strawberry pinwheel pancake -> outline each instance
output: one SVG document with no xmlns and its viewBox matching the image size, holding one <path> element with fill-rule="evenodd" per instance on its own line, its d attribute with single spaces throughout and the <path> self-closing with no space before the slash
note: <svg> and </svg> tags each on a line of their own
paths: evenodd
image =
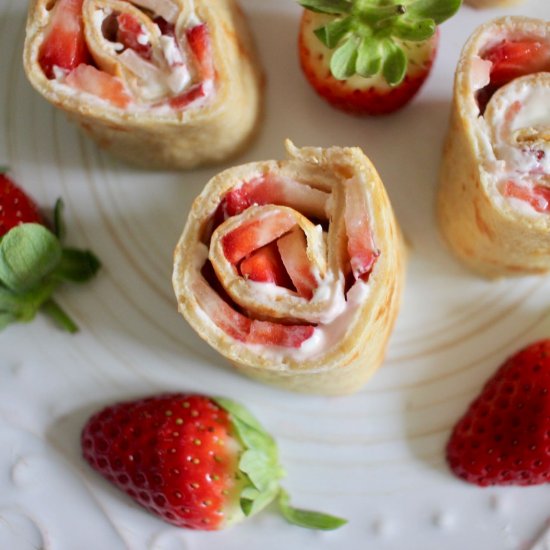
<svg viewBox="0 0 550 550">
<path fill-rule="evenodd" d="M 289 160 L 258 162 L 226 170 L 212 179 L 194 203 L 184 231 L 176 249 L 173 283 L 181 312 L 198 334 L 246 375 L 295 391 L 325 394 L 342 394 L 357 391 L 382 362 L 386 346 L 400 303 L 404 271 L 404 259 L 401 235 L 385 190 L 374 167 L 359 148 L 297 148 L 287 141 Z"/>
<path fill-rule="evenodd" d="M 240 10 L 233 0 L 33 0 L 29 11 L 24 56 L 25 69 L 31 83 L 45 98 L 75 119 L 101 146 L 125 160 L 149 168 L 189 168 L 203 164 L 223 161 L 239 151 L 248 143 L 257 125 L 261 101 L 261 77 L 256 64 L 251 38 Z"/>
<path fill-rule="evenodd" d="M 550 270 L 550 23 L 541 20 L 518 17 L 507 17 L 482 25 L 467 42 L 457 68 L 452 115 L 444 153 L 438 202 L 439 221 L 444 235 L 458 257 L 474 270 L 487 277 L 495 277 L 546 272 Z"/>
</svg>

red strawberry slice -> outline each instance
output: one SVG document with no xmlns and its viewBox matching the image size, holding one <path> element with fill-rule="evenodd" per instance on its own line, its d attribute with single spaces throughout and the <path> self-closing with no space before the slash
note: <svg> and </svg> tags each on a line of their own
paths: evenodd
<svg viewBox="0 0 550 550">
<path fill-rule="evenodd" d="M 278 346 L 292 348 L 299 348 L 303 342 L 307 340 L 313 336 L 315 330 L 313 326 L 305 325 L 285 325 L 264 321 L 255 320 L 252 324 L 250 334 L 247 341 L 254 344 L 258 344 Z"/>
<path fill-rule="evenodd" d="M 253 219 L 239 226 L 235 229 L 225 235 L 222 239 L 222 244 L 225 255 L 229 262 L 235 265 L 255 250 L 260 248 L 273 241 L 291 229 L 297 223 L 294 219 L 288 212 L 278 211 L 273 211 L 258 219 Z"/>
<path fill-rule="evenodd" d="M 281 512 L 287 521 L 305 527 L 321 529 L 335 529 L 346 523 L 342 519 L 320 513 L 294 509 L 288 505 L 288 497 L 278 484 L 283 472 L 279 464 L 276 443 L 249 411 L 240 404 L 225 398 L 213 398 L 203 395 L 178 393 L 161 395 L 108 406 L 91 417 L 83 428 L 81 439 L 83 457 L 91 467 L 149 511 L 176 526 L 200 530 L 218 530 L 258 512 L 277 497 Z"/>
<path fill-rule="evenodd" d="M 524 201 L 528 203 L 536 210 L 541 213 L 550 212 L 550 188 L 540 186 L 528 187 L 519 185 L 512 181 L 507 181 L 503 189 L 504 195 Z"/>
<path fill-rule="evenodd" d="M 163 35 L 175 37 L 175 25 L 166 21 L 163 17 L 155 17 L 153 21 L 158 26 L 161 33 Z"/>
<path fill-rule="evenodd" d="M 215 73 L 210 33 L 206 24 L 200 24 L 191 28 L 186 31 L 186 37 L 190 48 L 196 60 L 199 74 L 201 80 L 209 80 L 213 78 Z"/>
<path fill-rule="evenodd" d="M 505 40 L 493 47 L 484 54 L 483 58 L 493 63 L 491 70 L 491 86 L 500 87 L 519 77 L 538 72 L 546 71 L 550 71 L 550 44 L 534 40 L 514 41 Z"/>
<path fill-rule="evenodd" d="M 243 183 L 240 187 L 234 188 L 225 195 L 221 202 L 215 217 L 218 225 L 230 217 L 241 213 L 253 204 L 262 205 L 271 204 L 291 207 L 306 215 L 322 220 L 326 219 L 326 204 L 330 194 L 291 179 L 268 173 Z"/>
<path fill-rule="evenodd" d="M 384 38 L 376 38 L 376 30 L 367 32 L 372 33 L 377 45 L 372 47 L 373 53 L 364 56 L 370 69 L 365 68 L 365 63 L 361 64 L 357 53 L 360 49 L 361 37 L 357 35 L 355 45 L 347 48 L 339 49 L 347 40 L 354 41 L 344 33 L 342 39 L 329 47 L 319 39 L 319 31 L 325 26 L 334 25 L 346 17 L 357 18 L 360 25 L 368 27 L 367 20 L 360 17 L 359 13 L 362 8 L 358 7 L 357 15 L 339 14 L 331 15 L 305 10 L 301 22 L 299 38 L 299 56 L 301 67 L 308 81 L 317 93 L 334 107 L 355 115 L 381 115 L 391 113 L 405 106 L 417 93 L 429 74 L 435 58 L 438 45 L 438 31 L 426 40 L 414 42 Z M 333 57 L 343 51 L 347 51 L 347 61 L 339 73 L 334 72 Z M 389 67 L 392 62 L 397 67 L 396 58 L 400 68 L 395 73 L 383 67 Z M 390 9 L 381 6 L 380 11 Z"/>
<path fill-rule="evenodd" d="M 200 279 L 195 282 L 193 289 L 196 297 L 201 307 L 217 326 L 230 336 L 242 342 L 250 344 L 270 345 L 299 348 L 303 342 L 312 336 L 314 332 L 314 327 L 298 325 L 284 325 L 267 321 L 253 320 L 236 311 L 227 303 L 208 285 L 204 279 Z"/>
<path fill-rule="evenodd" d="M 346 188 L 345 199 L 345 222 L 348 241 L 347 246 L 353 273 L 356 280 L 362 279 L 367 280 L 371 272 L 380 253 L 376 248 L 370 224 L 369 214 L 365 198 L 358 185 L 348 185 Z"/>
<path fill-rule="evenodd" d="M 90 65 L 81 64 L 67 76 L 65 80 L 66 84 L 75 88 L 97 96 L 112 104 L 117 107 L 123 108 L 127 106 L 132 100 L 123 83 L 120 79 L 97 69 Z"/>
<path fill-rule="evenodd" d="M 287 273 L 278 251 L 276 242 L 274 242 L 255 251 L 246 259 L 241 262 L 240 269 L 242 276 L 254 281 L 272 283 L 281 287 L 292 288 L 292 283 Z"/>
<path fill-rule="evenodd" d="M 40 49 L 38 61 L 46 76 L 50 79 L 54 78 L 54 66 L 70 71 L 82 63 L 86 63 L 90 58 L 84 36 L 84 26 L 82 16 L 82 8 L 83 0 L 58 0 L 53 9 L 46 37 Z"/>
<path fill-rule="evenodd" d="M 481 393 L 455 427 L 447 446 L 447 460 L 453 472 L 464 480 L 481 486 L 496 485 L 530 485 L 550 483 L 550 340 L 542 340 L 525 348 L 507 360 L 486 384 Z"/>
<path fill-rule="evenodd" d="M 133 50 L 145 59 L 149 60 L 151 57 L 151 42 L 141 43 L 144 41 L 140 41 L 140 36 L 144 35 L 141 23 L 136 17 L 128 13 L 122 13 L 117 16 L 118 29 L 117 32 L 117 41 L 122 44 L 125 48 L 129 48 Z"/>
<path fill-rule="evenodd" d="M 0 237 L 6 234 L 10 229 L 24 223 L 38 223 L 43 224 L 44 222 L 37 206 L 31 198 L 20 188 L 4 173 L 0 173 Z"/>
<path fill-rule="evenodd" d="M 278 240 L 277 245 L 283 263 L 299 295 L 307 299 L 311 299 L 318 284 L 312 270 L 310 261 L 307 255 L 307 241 L 304 233 L 300 228 L 296 227 L 289 233 Z"/>
<path fill-rule="evenodd" d="M 196 297 L 201 307 L 217 326 L 227 334 L 233 338 L 242 342 L 245 342 L 250 331 L 251 320 L 234 309 L 223 299 L 219 295 L 204 279 L 200 278 L 195 283 L 193 289 Z"/>
<path fill-rule="evenodd" d="M 186 107 L 196 101 L 206 96 L 207 92 L 207 88 L 204 83 L 200 83 L 190 88 L 189 90 L 182 94 L 169 100 L 169 104 L 172 108 L 177 109 L 182 109 Z"/>
</svg>

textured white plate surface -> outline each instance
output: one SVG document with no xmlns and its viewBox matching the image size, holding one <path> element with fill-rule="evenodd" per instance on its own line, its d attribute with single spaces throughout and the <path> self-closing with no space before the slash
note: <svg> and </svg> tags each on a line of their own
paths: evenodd
<svg viewBox="0 0 550 550">
<path fill-rule="evenodd" d="M 495 550 L 526 549 L 539 535 L 550 513 L 550 487 L 477 489 L 450 476 L 442 453 L 450 429 L 496 366 L 519 346 L 550 332 L 550 278 L 490 282 L 480 281 L 455 262 L 442 244 L 434 223 L 433 201 L 442 144 L 449 114 L 453 71 L 463 42 L 479 23 L 507 12 L 550 18 L 549 0 L 528 0 L 522 7 L 478 12 L 466 7 L 442 28 L 441 47 L 431 79 L 409 108 L 393 116 L 374 120 L 353 118 L 331 109 L 315 96 L 299 72 L 295 48 L 299 11 L 292 1 L 247 0 L 243 3 L 255 32 L 268 79 L 266 119 L 257 143 L 239 162 L 283 157 L 282 139 L 290 137 L 299 145 L 360 145 L 372 159 L 384 180 L 411 248 L 404 303 L 385 364 L 361 393 L 340 399 L 294 395 L 259 385 L 225 368 L 222 359 L 199 340 L 176 311 L 170 280 L 172 250 L 182 229 L 192 199 L 219 168 L 183 173 L 144 173 L 118 163 L 102 153 L 29 87 L 21 67 L 26 1 L 0 0 L 0 164 L 10 164 L 15 178 L 46 206 L 62 195 L 66 202 L 71 244 L 94 248 L 106 266 L 93 284 L 77 291 L 66 289 L 58 299 L 82 326 L 81 334 L 72 337 L 60 332 L 42 317 L 29 326 L 13 326 L 0 335 L 0 549 L 105 550 L 124 548 L 156 550 L 317 549 Z M 337 532 L 321 534 L 289 526 L 272 511 L 223 533 L 196 533 L 175 529 L 149 515 L 87 468 L 79 456 L 79 432 L 89 413 L 107 402 L 170 389 L 226 394 L 247 404 L 277 438 L 288 476 L 284 482 L 296 505 L 329 511 L 349 518 L 349 525 Z"/>
</svg>

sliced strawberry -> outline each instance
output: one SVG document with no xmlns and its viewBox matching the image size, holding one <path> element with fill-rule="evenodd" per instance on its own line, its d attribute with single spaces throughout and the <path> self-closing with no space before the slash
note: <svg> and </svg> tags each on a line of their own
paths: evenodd
<svg viewBox="0 0 550 550">
<path fill-rule="evenodd" d="M 519 77 L 537 72 L 550 71 L 550 44 L 534 40 L 513 41 L 505 40 L 494 46 L 483 55 L 483 58 L 492 62 L 491 73 L 490 72 L 492 86 L 500 87 Z"/>
<path fill-rule="evenodd" d="M 199 74 L 201 80 L 209 80 L 213 78 L 215 73 L 210 33 L 207 25 L 203 23 L 195 26 L 186 31 L 186 37 L 190 48 L 196 60 Z"/>
<path fill-rule="evenodd" d="M 208 285 L 204 279 L 200 279 L 195 282 L 193 289 L 196 297 L 201 307 L 214 323 L 227 334 L 237 340 L 249 344 L 272 345 L 298 348 L 302 343 L 313 335 L 314 327 L 305 325 L 284 325 L 267 321 L 252 320 L 236 311 L 228 304 Z"/>
<path fill-rule="evenodd" d="M 157 24 L 162 35 L 170 36 L 175 37 L 175 25 L 166 21 L 163 17 L 156 17 L 153 21 Z"/>
<path fill-rule="evenodd" d="M 504 195 L 509 197 L 518 199 L 527 202 L 536 210 L 541 213 L 550 212 L 550 188 L 540 186 L 528 187 L 519 185 L 512 181 L 507 181 L 503 189 Z"/>
<path fill-rule="evenodd" d="M 330 194 L 288 178 L 279 176 L 275 174 L 268 173 L 245 182 L 241 186 L 231 190 L 224 197 L 220 205 L 217 217 L 220 223 L 230 217 L 241 213 L 253 204 L 261 205 L 270 204 L 287 206 L 295 209 L 306 215 L 312 216 L 321 220 L 326 219 L 326 204 Z"/>
<path fill-rule="evenodd" d="M 0 237 L 6 234 L 10 229 L 24 223 L 43 223 L 43 218 L 40 213 L 38 207 L 30 197 L 9 178 L 4 173 L 0 173 Z"/>
<path fill-rule="evenodd" d="M 66 84 L 75 88 L 97 96 L 120 108 L 126 107 L 131 101 L 131 97 L 128 93 L 122 81 L 118 78 L 99 70 L 92 66 L 81 64 L 67 76 L 65 80 Z"/>
<path fill-rule="evenodd" d="M 249 334 L 252 321 L 248 318 L 236 311 L 214 291 L 204 279 L 199 279 L 195 284 L 193 290 L 198 301 L 204 311 L 218 327 L 230 336 L 240 341 L 245 342 Z"/>
<path fill-rule="evenodd" d="M 278 251 L 276 242 L 273 242 L 255 251 L 247 258 L 240 263 L 240 271 L 242 276 L 257 282 L 265 282 L 272 283 L 281 287 L 292 288 L 292 284 L 287 273 Z"/>
<path fill-rule="evenodd" d="M 40 48 L 38 61 L 46 76 L 50 79 L 54 78 L 54 66 L 70 71 L 82 63 L 87 63 L 90 58 L 84 36 L 84 25 L 82 17 L 82 8 L 83 0 L 58 0 L 53 8 L 49 25 L 45 39 Z"/>
<path fill-rule="evenodd" d="M 222 244 L 225 255 L 229 262 L 235 265 L 255 250 L 264 246 L 275 240 L 285 233 L 289 231 L 296 223 L 294 219 L 289 213 L 280 211 L 275 211 L 267 214 L 260 219 L 254 219 L 239 226 L 227 234 L 222 239 Z"/>
<path fill-rule="evenodd" d="M 311 338 L 315 330 L 313 326 L 303 325 L 285 325 L 264 321 L 255 320 L 252 324 L 250 333 L 247 342 L 253 344 L 269 345 L 293 348 L 299 348 L 303 342 Z"/>
<path fill-rule="evenodd" d="M 307 241 L 304 233 L 300 228 L 296 227 L 286 235 L 277 240 L 277 245 L 282 261 L 299 295 L 308 299 L 312 298 L 315 290 L 318 286 L 317 281 L 312 271 L 310 261 L 307 255 Z"/>
<path fill-rule="evenodd" d="M 367 280 L 379 255 L 379 251 L 376 248 L 370 224 L 368 209 L 365 198 L 358 185 L 350 185 L 346 186 L 345 199 L 345 222 L 348 241 L 347 246 L 353 273 L 356 280 L 362 279 Z"/>
<path fill-rule="evenodd" d="M 207 88 L 204 83 L 199 83 L 188 90 L 184 93 L 180 95 L 169 100 L 169 104 L 172 108 L 177 109 L 182 109 L 201 98 L 205 97 L 206 95 Z"/>
<path fill-rule="evenodd" d="M 140 37 L 145 35 L 141 24 L 138 19 L 129 13 L 122 13 L 117 16 L 118 29 L 117 32 L 117 41 L 122 44 L 126 48 L 132 49 L 142 57 L 147 60 L 151 59 L 151 43 L 148 41 L 143 44 L 144 40 L 140 41 Z"/>
<path fill-rule="evenodd" d="M 505 363 L 486 383 L 480 395 L 473 402 L 465 414 L 454 428 L 447 446 L 447 459 L 450 467 L 455 474 L 468 482 L 482 486 L 495 485 L 523 485 L 546 484 L 550 482 L 550 340 L 542 340 L 527 347 L 508 359 Z"/>
</svg>

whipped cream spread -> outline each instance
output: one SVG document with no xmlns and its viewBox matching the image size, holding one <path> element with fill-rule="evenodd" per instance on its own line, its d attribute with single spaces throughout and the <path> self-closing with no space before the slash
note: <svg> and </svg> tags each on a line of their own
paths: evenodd
<svg viewBox="0 0 550 550">
<path fill-rule="evenodd" d="M 485 153 L 484 171 L 490 184 L 489 190 L 495 203 L 504 208 L 511 208 L 515 211 L 530 217 L 546 216 L 548 204 L 543 189 L 550 189 L 550 79 L 543 77 L 549 73 L 538 73 L 516 78 L 497 89 L 489 99 L 485 111 L 480 114 L 476 121 L 481 139 L 479 145 Z M 491 61 L 476 56 L 471 59 L 470 72 L 470 83 L 475 94 L 491 86 Z"/>
<path fill-rule="evenodd" d="M 129 4 L 151 10 L 155 16 L 160 17 L 167 23 L 174 26 L 174 32 L 166 35 L 157 22 L 151 21 L 158 39 L 159 47 L 153 48 L 150 60 L 132 49 L 105 35 L 104 27 L 117 16 L 117 11 L 103 5 L 96 6 L 92 13 L 91 23 L 95 29 L 94 36 L 100 38 L 101 55 L 106 54 L 123 68 L 125 85 L 132 100 L 124 109 L 128 112 L 147 112 L 152 111 L 159 115 L 172 113 L 183 108 L 170 104 L 171 98 L 176 98 L 192 88 L 200 77 L 200 69 L 195 68 L 185 37 L 186 32 L 203 23 L 197 15 L 193 1 L 187 1 L 185 8 L 186 23 L 182 32 L 178 19 L 180 8 L 173 0 L 128 0 Z M 65 81 L 68 74 L 66 69 L 54 66 L 54 83 L 67 94 L 73 96 L 86 96 L 86 100 L 104 105 L 110 102 L 89 90 L 77 89 Z M 201 82 L 201 93 L 183 104 L 185 109 L 201 107 L 214 92 L 215 88 L 212 77 Z M 152 45 L 151 32 L 143 23 L 136 37 L 137 44 L 145 47 Z"/>
</svg>

